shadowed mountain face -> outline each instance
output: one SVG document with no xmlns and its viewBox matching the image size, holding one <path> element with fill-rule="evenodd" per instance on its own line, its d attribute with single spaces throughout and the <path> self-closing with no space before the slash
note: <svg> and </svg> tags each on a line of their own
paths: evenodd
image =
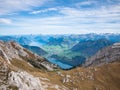
<svg viewBox="0 0 120 90">
<path fill-rule="evenodd" d="M 100 50 L 93 56 L 92 56 L 86 60 L 86 62 L 82 65 L 87 67 L 90 66 L 94 66 L 98 65 L 105 64 L 112 62 L 120 61 L 120 43 L 116 43 L 111 46 L 107 47 L 106 47 Z"/>
<path fill-rule="evenodd" d="M 23 45 L 23 47 L 37 54 L 41 56 L 42 55 L 44 55 L 48 53 L 41 48 L 37 46 L 35 46 Z"/>
<path fill-rule="evenodd" d="M 73 46 L 71 50 L 75 52 L 79 52 L 88 57 L 94 55 L 96 52 L 104 47 L 114 44 L 112 42 L 106 39 L 101 39 L 97 40 L 94 40 L 96 41 L 90 40 L 84 42 L 80 42 L 74 46 Z"/>
</svg>

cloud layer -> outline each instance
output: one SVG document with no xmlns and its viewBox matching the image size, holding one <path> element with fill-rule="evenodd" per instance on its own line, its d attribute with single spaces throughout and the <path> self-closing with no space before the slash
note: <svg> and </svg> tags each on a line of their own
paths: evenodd
<svg viewBox="0 0 120 90">
<path fill-rule="evenodd" d="M 120 1 L 118 0 L 104 0 L 104 3 L 103 0 L 81 0 L 76 2 L 72 0 L 69 0 L 69 5 L 67 1 L 65 0 L 61 0 L 61 2 L 58 2 L 58 0 L 12 0 L 0 0 L 1 1 L 0 6 L 0 30 L 1 28 L 0 33 L 4 34 L 6 30 L 7 34 L 36 34 L 40 33 L 45 34 L 69 34 L 88 33 L 120 33 Z M 7 27 L 2 27 L 5 26 Z"/>
<path fill-rule="evenodd" d="M 12 24 L 11 20 L 10 19 L 0 18 L 0 24 Z"/>
<path fill-rule="evenodd" d="M 44 4 L 48 1 L 50 0 L 11 0 L 13 1 L 9 0 L 0 0 L 0 15 L 4 15 L 15 12 L 20 11 L 27 11 L 32 10 L 33 7 L 36 7 L 44 5 Z"/>
</svg>

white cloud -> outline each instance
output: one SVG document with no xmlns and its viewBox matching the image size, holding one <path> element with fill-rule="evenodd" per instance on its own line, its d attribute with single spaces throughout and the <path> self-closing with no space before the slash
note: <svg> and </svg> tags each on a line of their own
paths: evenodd
<svg viewBox="0 0 120 90">
<path fill-rule="evenodd" d="M 102 6 L 101 8 L 95 9 L 86 10 L 74 8 L 66 7 L 60 9 L 62 10 L 58 11 L 63 14 L 68 16 L 79 17 L 114 17 L 118 16 L 119 18 L 120 14 L 120 5 L 112 5 L 110 6 L 106 6 L 108 7 Z"/>
<path fill-rule="evenodd" d="M 109 17 L 107 18 L 102 18 L 104 17 L 99 18 L 95 18 L 89 17 L 90 18 L 82 17 L 65 16 L 60 16 L 56 17 L 49 17 L 39 18 L 41 17 L 35 18 L 22 18 L 16 19 L 17 22 L 15 22 L 14 27 L 16 27 L 15 29 L 11 28 L 14 30 L 8 30 L 7 33 L 8 31 L 12 33 L 11 31 L 13 31 L 14 34 L 15 32 L 19 34 L 36 34 L 40 33 L 45 34 L 71 34 L 88 33 L 92 33 L 90 32 L 97 33 L 107 33 L 109 32 L 120 33 L 120 29 L 119 31 L 120 26 L 119 23 L 106 23 L 112 21 L 117 20 L 120 18 L 118 17 L 114 17 L 110 19 Z"/>
<path fill-rule="evenodd" d="M 74 16 L 78 16 L 82 13 L 80 11 L 74 8 L 66 7 L 62 8 L 60 8 L 62 9 L 58 12 L 63 14 L 65 15 Z"/>
<path fill-rule="evenodd" d="M 51 0 L 0 0 L 0 15 L 3 15 L 11 13 L 18 11 L 24 11 L 31 10 L 32 7 L 37 7 L 42 5 Z"/>
<path fill-rule="evenodd" d="M 47 9 L 35 11 L 30 12 L 30 14 L 37 14 L 44 13 L 50 11 L 57 11 L 59 9 L 55 8 L 47 8 Z"/>
<path fill-rule="evenodd" d="M 95 1 L 91 0 L 90 1 L 86 1 L 80 2 L 76 4 L 77 7 L 86 6 L 92 5 L 95 4 L 96 6 L 97 2 L 98 1 L 93 0 Z"/>
<path fill-rule="evenodd" d="M 12 21 L 10 19 L 0 18 L 0 24 L 12 24 Z"/>
</svg>

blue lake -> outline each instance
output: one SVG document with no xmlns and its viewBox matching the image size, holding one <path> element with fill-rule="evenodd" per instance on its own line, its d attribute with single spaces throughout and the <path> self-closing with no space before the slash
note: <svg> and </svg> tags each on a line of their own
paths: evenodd
<svg viewBox="0 0 120 90">
<path fill-rule="evenodd" d="M 65 69 L 69 69 L 73 67 L 73 66 L 63 63 L 58 60 L 57 60 L 54 58 L 47 58 L 49 62 L 54 63 L 52 64 L 57 64 L 60 68 Z"/>
</svg>

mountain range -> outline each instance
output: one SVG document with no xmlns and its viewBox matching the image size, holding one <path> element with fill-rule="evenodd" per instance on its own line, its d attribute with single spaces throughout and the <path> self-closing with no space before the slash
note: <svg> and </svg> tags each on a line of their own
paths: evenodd
<svg viewBox="0 0 120 90">
<path fill-rule="evenodd" d="M 33 52 L 39 55 L 44 57 L 50 62 L 58 65 L 60 68 L 65 69 L 69 69 L 80 65 L 85 62 L 86 59 L 92 56 L 98 52 L 101 49 L 107 46 L 109 46 L 116 42 L 119 42 L 120 40 L 120 34 L 111 34 L 107 33 L 103 34 L 98 34 L 90 33 L 92 34 L 88 34 L 70 35 L 20 35 L 4 36 L 0 36 L 0 40 L 7 41 L 14 41 L 18 43 L 24 47 L 24 48 L 28 49 Z"/>
<path fill-rule="evenodd" d="M 15 42 L 11 41 L 8 42 L 4 41 L 0 41 L 0 89 L 3 90 L 119 90 L 120 88 L 120 76 L 119 78 L 120 72 L 119 73 L 120 67 L 120 43 L 115 43 L 112 45 L 104 48 L 100 50 L 94 55 L 89 58 L 80 66 L 70 70 L 62 70 L 57 66 L 49 62 L 44 58 L 24 48 L 20 45 Z"/>
</svg>

